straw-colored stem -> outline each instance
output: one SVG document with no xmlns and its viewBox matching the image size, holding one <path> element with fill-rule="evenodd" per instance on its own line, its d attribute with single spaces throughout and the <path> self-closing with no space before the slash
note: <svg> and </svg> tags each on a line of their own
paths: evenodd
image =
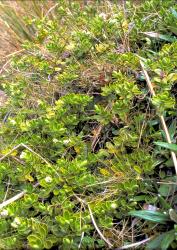
<svg viewBox="0 0 177 250">
<path fill-rule="evenodd" d="M 97 224 L 93 215 L 93 213 L 91 209 L 89 204 L 87 202 L 76 195 L 74 196 L 83 204 L 87 205 L 89 212 L 92 223 L 100 237 L 101 237 L 101 239 L 107 243 L 109 248 L 112 248 L 113 246 L 110 241 L 106 238 L 105 237 L 97 225 Z"/>
<path fill-rule="evenodd" d="M 149 90 L 152 96 L 155 96 L 156 95 L 152 84 L 149 76 L 145 68 L 144 64 L 140 59 L 140 64 L 142 68 L 146 81 L 148 85 Z M 164 118 L 161 114 L 159 117 L 164 131 L 165 133 L 167 142 L 171 144 L 172 143 L 171 140 L 169 132 Z M 177 160 L 176 155 L 172 150 L 171 152 L 171 156 L 174 164 L 176 174 L 177 176 Z"/>
<path fill-rule="evenodd" d="M 23 197 L 26 193 L 28 191 L 23 191 L 18 194 L 7 200 L 2 202 L 0 205 L 0 209 L 3 209 L 1 208 L 5 207 L 10 204 L 18 200 Z M 40 183 L 37 183 L 32 187 L 36 188 L 39 184 Z"/>
</svg>

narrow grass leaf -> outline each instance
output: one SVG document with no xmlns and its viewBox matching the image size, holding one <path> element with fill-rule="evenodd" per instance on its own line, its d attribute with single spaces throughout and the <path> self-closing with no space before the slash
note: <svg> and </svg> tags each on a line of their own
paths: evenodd
<svg viewBox="0 0 177 250">
<path fill-rule="evenodd" d="M 176 125 L 176 119 L 174 119 L 171 124 L 169 128 L 169 132 L 171 139 L 172 141 L 176 132 L 176 127 L 177 123 Z"/>
</svg>

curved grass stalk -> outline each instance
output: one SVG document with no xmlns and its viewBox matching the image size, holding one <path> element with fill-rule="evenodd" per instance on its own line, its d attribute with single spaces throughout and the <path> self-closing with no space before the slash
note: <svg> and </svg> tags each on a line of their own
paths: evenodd
<svg viewBox="0 0 177 250">
<path fill-rule="evenodd" d="M 152 96 L 155 96 L 156 95 L 152 84 L 149 76 L 145 68 L 144 64 L 140 59 L 140 64 L 145 77 L 146 81 L 148 85 L 149 90 Z M 168 129 L 164 118 L 163 115 L 160 115 L 159 117 L 164 131 L 165 133 L 167 142 L 171 144 L 172 143 Z M 176 174 L 177 176 L 177 160 L 176 155 L 172 150 L 171 152 L 171 156 L 174 164 Z"/>
</svg>

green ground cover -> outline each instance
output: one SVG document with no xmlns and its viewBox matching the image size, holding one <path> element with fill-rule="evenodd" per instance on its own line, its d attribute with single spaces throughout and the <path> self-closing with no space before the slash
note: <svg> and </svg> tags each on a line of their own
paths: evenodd
<svg viewBox="0 0 177 250">
<path fill-rule="evenodd" d="M 16 31 L 9 20 L 9 28 L 13 30 L 22 44 L 22 50 L 12 57 L 0 78 L 1 88 L 8 95 L 8 102 L 1 108 L 0 117 L 0 203 L 0 249 L 132 249 L 137 246 L 141 249 L 176 249 L 177 219 L 176 209 L 177 205 L 175 159 L 171 157 L 171 152 L 177 151 L 176 141 L 177 49 L 177 7 L 174 0 L 149 0 L 136 5 L 129 1 L 123 6 L 115 1 L 96 1 L 85 3 L 81 1 L 55 1 L 55 6 L 42 16 L 29 14 L 23 21 L 24 28 L 19 30 L 17 22 Z M 166 123 L 172 144 L 166 143 L 166 134 L 161 123 L 162 117 Z M 156 95 L 148 87 L 148 76 Z"/>
</svg>

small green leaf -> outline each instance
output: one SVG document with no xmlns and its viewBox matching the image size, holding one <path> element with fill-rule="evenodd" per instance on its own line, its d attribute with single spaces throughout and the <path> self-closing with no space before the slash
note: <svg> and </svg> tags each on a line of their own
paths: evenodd
<svg viewBox="0 0 177 250">
<path fill-rule="evenodd" d="M 173 151 L 177 151 L 177 145 L 175 144 L 163 142 L 158 141 L 153 143 L 155 144 L 155 145 L 169 149 Z"/>
<path fill-rule="evenodd" d="M 53 242 L 49 240 L 46 240 L 44 243 L 44 247 L 47 249 L 51 249 L 53 245 Z"/>
<path fill-rule="evenodd" d="M 158 189 L 158 193 L 159 192 L 161 196 L 166 197 L 169 195 L 170 188 L 169 185 L 164 184 L 163 186 L 163 184 L 159 186 L 161 187 Z"/>
<path fill-rule="evenodd" d="M 177 122 L 176 124 L 176 119 L 174 119 L 171 124 L 169 128 L 169 132 L 171 139 L 172 141 L 176 132 L 176 128 Z"/>
<path fill-rule="evenodd" d="M 27 237 L 30 247 L 32 247 L 34 249 L 42 249 L 43 247 L 42 241 L 39 237 L 34 234 L 32 234 Z"/>
<path fill-rule="evenodd" d="M 47 235 L 48 233 L 48 229 L 46 224 L 42 223 L 36 223 L 34 222 L 32 226 L 33 228 L 34 233 L 38 233 L 40 236 L 40 237 L 44 239 Z"/>
<path fill-rule="evenodd" d="M 132 198 L 132 200 L 137 202 L 138 201 L 145 201 L 147 197 L 148 198 L 150 197 L 146 195 L 138 195 L 140 196 L 136 196 Z"/>
<path fill-rule="evenodd" d="M 160 223 L 165 224 L 168 220 L 169 222 L 169 216 L 165 214 L 159 212 L 147 210 L 139 210 L 135 211 L 130 211 L 128 214 L 132 216 L 138 217 L 146 220 L 151 221 L 155 223 Z"/>
<path fill-rule="evenodd" d="M 166 209 L 170 209 L 171 207 L 171 206 L 167 200 L 166 202 L 166 198 L 165 200 L 161 195 L 158 195 L 159 202 L 163 209 L 165 210 Z"/>
<path fill-rule="evenodd" d="M 141 174 L 142 172 L 141 166 L 140 168 L 138 165 L 134 165 L 136 166 L 133 166 L 134 169 L 137 173 Z"/>
</svg>

